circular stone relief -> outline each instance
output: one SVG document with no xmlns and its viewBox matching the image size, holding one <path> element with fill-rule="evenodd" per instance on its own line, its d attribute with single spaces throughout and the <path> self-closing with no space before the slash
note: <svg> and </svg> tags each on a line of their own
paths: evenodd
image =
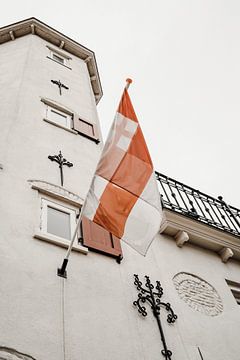
<svg viewBox="0 0 240 360">
<path fill-rule="evenodd" d="M 182 272 L 177 274 L 173 278 L 173 282 L 180 298 L 188 304 L 192 308 L 206 315 L 213 316 L 219 315 L 223 310 L 223 306 L 222 301 L 216 290 L 209 283 L 202 279 L 197 276 L 187 273 Z"/>
</svg>

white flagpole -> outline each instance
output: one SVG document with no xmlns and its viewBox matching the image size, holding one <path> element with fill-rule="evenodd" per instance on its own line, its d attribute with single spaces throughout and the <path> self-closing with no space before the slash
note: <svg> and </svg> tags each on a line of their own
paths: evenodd
<svg viewBox="0 0 240 360">
<path fill-rule="evenodd" d="M 87 195 L 86 197 L 81 208 L 76 226 L 70 243 L 65 257 L 63 260 L 62 267 L 57 269 L 57 274 L 58 276 L 66 278 L 67 276 L 66 268 L 67 266 L 69 257 L 75 240 L 77 233 L 79 227 L 81 222 L 85 203 L 87 198 Z M 126 81 L 127 83 L 125 87 L 125 90 L 128 90 L 129 87 L 132 82 L 133 81 L 129 78 L 127 78 Z"/>
<path fill-rule="evenodd" d="M 85 203 L 86 200 L 85 200 L 81 208 L 76 226 L 70 243 L 65 257 L 62 264 L 61 268 L 58 268 L 57 274 L 58 276 L 66 278 L 67 277 L 66 270 L 66 269 L 68 262 L 69 257 L 75 240 L 82 218 L 83 211 Z M 87 196 L 86 197 L 87 199 Z"/>
</svg>

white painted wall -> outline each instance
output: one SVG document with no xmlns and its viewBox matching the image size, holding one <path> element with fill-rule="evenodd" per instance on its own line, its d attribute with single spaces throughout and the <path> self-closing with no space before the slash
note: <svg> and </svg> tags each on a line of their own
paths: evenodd
<svg viewBox="0 0 240 360">
<path fill-rule="evenodd" d="M 197 347 L 201 348 L 204 360 L 239 360 L 239 343 L 240 311 L 224 279 L 239 281 L 239 264 L 233 260 L 223 265 L 219 256 L 209 251 L 188 244 L 179 249 L 171 237 L 160 235 L 154 241 L 146 257 L 142 257 L 126 245 L 122 244 L 124 257 L 121 266 L 112 258 L 89 251 L 88 255 L 73 252 L 70 258 L 67 280 L 57 277 L 56 270 L 61 264 L 66 251 L 60 247 L 32 238 L 40 221 L 40 196 L 28 183 L 28 179 L 40 179 L 59 185 L 59 170 L 56 164 L 49 161 L 46 156 L 56 154 L 61 149 L 65 157 L 75 165 L 72 169 L 64 169 L 66 188 L 82 197 L 85 195 L 102 147 L 87 139 L 54 126 L 43 121 L 44 105 L 40 100 L 42 96 L 59 102 L 94 122 L 99 123 L 85 62 L 72 56 L 72 71 L 46 58 L 48 51 L 45 41 L 34 35 L 29 35 L 0 46 L 0 96 L 1 100 L 0 115 L 1 126 L 0 139 L 1 148 L 0 161 L 3 165 L 0 175 L 0 306 L 1 329 L 0 345 L 16 349 L 20 352 L 28 354 L 39 360 L 80 360 L 157 360 L 163 358 L 161 354 L 162 345 L 156 322 L 149 309 L 147 318 L 141 318 L 132 304 L 137 297 L 137 292 L 133 283 L 133 274 L 137 272 L 141 278 L 147 273 L 153 281 L 160 280 L 164 289 L 163 301 L 170 301 L 179 318 L 174 325 L 163 324 L 167 343 L 173 352 L 172 360 L 200 360 Z M 182 271 L 194 274 L 208 281 L 218 292 L 223 302 L 223 313 L 215 317 L 204 315 L 194 310 L 179 298 L 172 281 L 175 274 Z M 57 87 L 51 84 L 50 79 L 60 80 L 70 88 L 60 97 Z"/>
</svg>

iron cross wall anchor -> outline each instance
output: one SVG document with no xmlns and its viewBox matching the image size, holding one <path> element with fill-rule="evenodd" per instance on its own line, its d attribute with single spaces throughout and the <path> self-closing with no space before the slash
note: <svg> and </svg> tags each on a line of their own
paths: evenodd
<svg viewBox="0 0 240 360">
<path fill-rule="evenodd" d="M 62 88 L 66 89 L 67 90 L 70 88 L 68 87 L 62 83 L 61 83 L 60 79 L 59 81 L 55 80 L 51 80 L 52 83 L 57 85 L 59 88 L 60 95 L 62 95 Z"/>
<path fill-rule="evenodd" d="M 58 163 L 59 165 L 60 170 L 61 186 L 63 186 L 64 179 L 63 176 L 63 166 L 65 165 L 72 168 L 73 164 L 65 159 L 62 155 L 61 151 L 59 151 L 59 154 L 53 156 L 49 155 L 48 158 L 49 159 Z"/>
<path fill-rule="evenodd" d="M 135 277 L 134 283 L 139 291 L 137 300 L 132 303 L 138 308 L 138 312 L 143 316 L 147 316 L 146 307 L 141 305 L 147 302 L 150 304 L 153 314 L 157 321 L 163 345 L 163 349 L 161 353 L 166 360 L 171 360 L 172 353 L 167 347 L 167 346 L 162 326 L 160 316 L 160 312 L 162 306 L 168 312 L 167 319 L 167 323 L 173 323 L 177 320 L 177 316 L 172 309 L 170 303 L 165 303 L 160 300 L 163 294 L 163 289 L 161 285 L 160 281 L 156 281 L 155 292 L 154 287 L 151 283 L 149 276 L 145 276 L 146 281 L 145 285 L 146 289 L 142 287 L 142 283 L 139 279 L 138 275 L 134 273 L 134 279 Z"/>
</svg>

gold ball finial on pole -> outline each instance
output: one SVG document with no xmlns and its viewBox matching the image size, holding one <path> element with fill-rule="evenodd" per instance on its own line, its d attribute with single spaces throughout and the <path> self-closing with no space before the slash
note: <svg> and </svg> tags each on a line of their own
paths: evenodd
<svg viewBox="0 0 240 360">
<path fill-rule="evenodd" d="M 127 91 L 129 87 L 132 82 L 132 79 L 128 78 L 126 80 L 127 84 L 126 84 L 125 88 Z"/>
</svg>

